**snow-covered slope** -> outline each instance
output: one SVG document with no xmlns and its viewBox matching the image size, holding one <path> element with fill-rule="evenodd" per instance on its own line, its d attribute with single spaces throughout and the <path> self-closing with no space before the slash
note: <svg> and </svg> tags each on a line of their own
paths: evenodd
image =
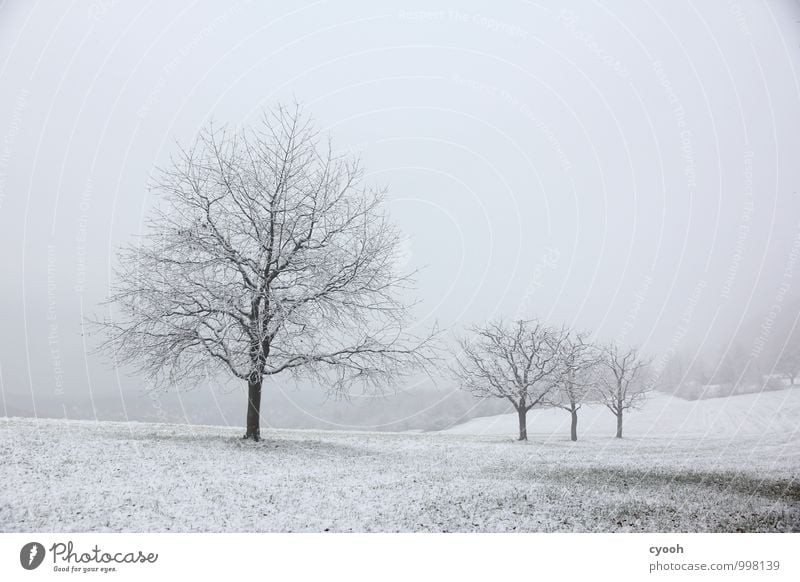
<svg viewBox="0 0 800 582">
<path fill-rule="evenodd" d="M 694 401 L 689 401 L 659 393 L 652 394 L 640 410 L 629 411 L 624 418 L 624 435 L 629 436 L 701 436 L 722 437 L 749 436 L 772 432 L 791 433 L 800 430 L 800 388 Z M 558 439 L 569 434 L 570 414 L 560 409 L 532 409 L 528 416 L 528 434 L 540 439 L 552 437 Z M 477 418 L 443 431 L 450 434 L 493 435 L 501 434 L 514 435 L 518 430 L 517 414 L 511 414 Z M 614 435 L 616 418 L 603 406 L 590 406 L 579 410 L 579 435 Z"/>
<path fill-rule="evenodd" d="M 240 428 L 19 418 L 0 419 L 0 531 L 82 532 L 87 531 L 456 531 L 473 532 L 556 531 L 800 531 L 800 435 L 775 432 L 734 438 L 678 436 L 673 438 L 591 436 L 572 444 L 565 433 L 558 438 L 518 443 L 508 434 L 502 436 L 265 430 L 263 443 L 242 442 Z"/>
</svg>

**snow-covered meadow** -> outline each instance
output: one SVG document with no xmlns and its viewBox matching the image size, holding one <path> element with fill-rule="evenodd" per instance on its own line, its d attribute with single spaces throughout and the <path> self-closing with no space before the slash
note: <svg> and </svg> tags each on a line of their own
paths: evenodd
<svg viewBox="0 0 800 582">
<path fill-rule="evenodd" d="M 625 439 L 611 439 L 613 419 L 587 413 L 583 439 L 570 443 L 566 430 L 546 424 L 559 418 L 531 415 L 529 443 L 515 443 L 513 426 L 505 416 L 477 419 L 447 432 L 421 434 L 266 430 L 262 442 L 241 441 L 242 428 L 0 418 L 0 531 L 12 531 L 666 531 L 800 531 L 800 389 L 753 396 L 690 402 L 658 396 L 638 416 L 630 415 Z M 688 416 L 693 430 L 677 431 Z"/>
</svg>

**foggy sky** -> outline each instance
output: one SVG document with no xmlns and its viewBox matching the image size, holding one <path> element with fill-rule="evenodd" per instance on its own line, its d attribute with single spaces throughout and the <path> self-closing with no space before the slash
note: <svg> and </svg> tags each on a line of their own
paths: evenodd
<svg viewBox="0 0 800 582">
<path fill-rule="evenodd" d="M 111 370 L 92 354 L 81 332 L 82 317 L 101 312 L 117 247 L 140 232 L 154 195 L 145 188 L 152 171 L 210 120 L 247 125 L 276 102 L 297 99 L 334 140 L 335 148 L 361 154 L 369 182 L 388 186 L 391 214 L 408 237 L 408 267 L 424 267 L 418 278 L 419 323 L 452 329 L 493 318 L 535 317 L 588 329 L 658 355 L 674 350 L 724 349 L 740 327 L 798 292 L 800 273 L 794 274 L 800 234 L 800 84 L 798 80 L 800 15 L 797 2 L 512 2 L 507 5 L 451 1 L 407 3 L 331 2 L 150 3 L 99 1 L 73 3 L 5 1 L 0 6 L 0 389 L 6 399 L 105 396 L 137 392 L 147 382 Z"/>
</svg>

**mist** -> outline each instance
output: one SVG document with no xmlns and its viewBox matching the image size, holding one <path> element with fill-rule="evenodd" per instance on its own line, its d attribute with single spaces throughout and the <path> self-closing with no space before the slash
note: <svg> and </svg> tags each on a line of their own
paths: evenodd
<svg viewBox="0 0 800 582">
<path fill-rule="evenodd" d="M 782 342 L 795 333 L 798 316 L 797 260 L 800 253 L 800 109 L 798 5 L 792 1 L 756 4 L 730 2 L 641 4 L 519 3 L 501 7 L 474 2 L 436 2 L 398 8 L 362 3 L 172 3 L 160 6 L 101 1 L 43 5 L 11 1 L 0 5 L 0 388 L 4 415 L 242 424 L 243 388 L 223 379 L 180 394 L 151 393 L 146 379 L 114 367 L 92 351 L 94 339 L 85 334 L 85 319 L 102 314 L 119 245 L 136 239 L 157 196 L 147 188 L 155 171 L 210 122 L 247 127 L 275 103 L 298 101 L 332 139 L 335 150 L 361 156 L 369 183 L 387 187 L 390 215 L 406 236 L 404 268 L 418 269 L 416 323 L 422 327 L 438 323 L 448 339 L 477 321 L 534 317 L 633 345 L 664 363 L 675 354 L 717 362 L 736 348 L 756 357 L 762 344 Z M 450 375 L 416 378 L 394 395 L 331 400 L 323 387 L 280 379 L 265 384 L 265 423 L 269 426 L 398 430 L 443 428 L 478 415 L 507 411 L 502 402 L 479 402 L 458 391 Z"/>
</svg>

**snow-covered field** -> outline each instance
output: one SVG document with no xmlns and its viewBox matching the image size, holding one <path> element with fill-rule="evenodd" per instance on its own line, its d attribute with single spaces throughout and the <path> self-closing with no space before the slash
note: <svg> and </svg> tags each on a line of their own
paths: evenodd
<svg viewBox="0 0 800 582">
<path fill-rule="evenodd" d="M 548 413 L 530 418 L 531 442 L 523 444 L 513 441 L 515 428 L 505 416 L 474 420 L 445 434 L 352 433 L 312 431 L 268 431 L 260 444 L 240 441 L 241 429 L 148 424 L 0 418 L 0 531 L 795 531 L 800 530 L 800 391 L 782 392 L 695 403 L 659 397 L 627 421 L 625 440 L 610 439 L 614 419 L 585 415 L 582 441 L 569 442 L 566 427 L 545 424 L 559 421 Z M 795 412 L 787 415 L 769 408 L 782 400 L 783 410 Z M 750 410 L 748 423 L 735 411 Z"/>
<path fill-rule="evenodd" d="M 736 438 L 740 436 L 756 436 L 770 432 L 789 433 L 800 430 L 800 388 L 795 388 L 704 400 L 690 401 L 658 393 L 651 394 L 643 408 L 624 415 L 624 433 L 634 436 L 683 436 Z M 570 414 L 560 409 L 532 409 L 528 415 L 528 429 L 546 440 L 552 438 L 557 440 L 569 434 Z M 443 432 L 451 434 L 497 435 L 513 435 L 518 433 L 518 422 L 516 413 L 477 418 Z M 579 411 L 579 436 L 606 436 L 615 434 L 616 419 L 604 406 L 587 406 Z"/>
</svg>

